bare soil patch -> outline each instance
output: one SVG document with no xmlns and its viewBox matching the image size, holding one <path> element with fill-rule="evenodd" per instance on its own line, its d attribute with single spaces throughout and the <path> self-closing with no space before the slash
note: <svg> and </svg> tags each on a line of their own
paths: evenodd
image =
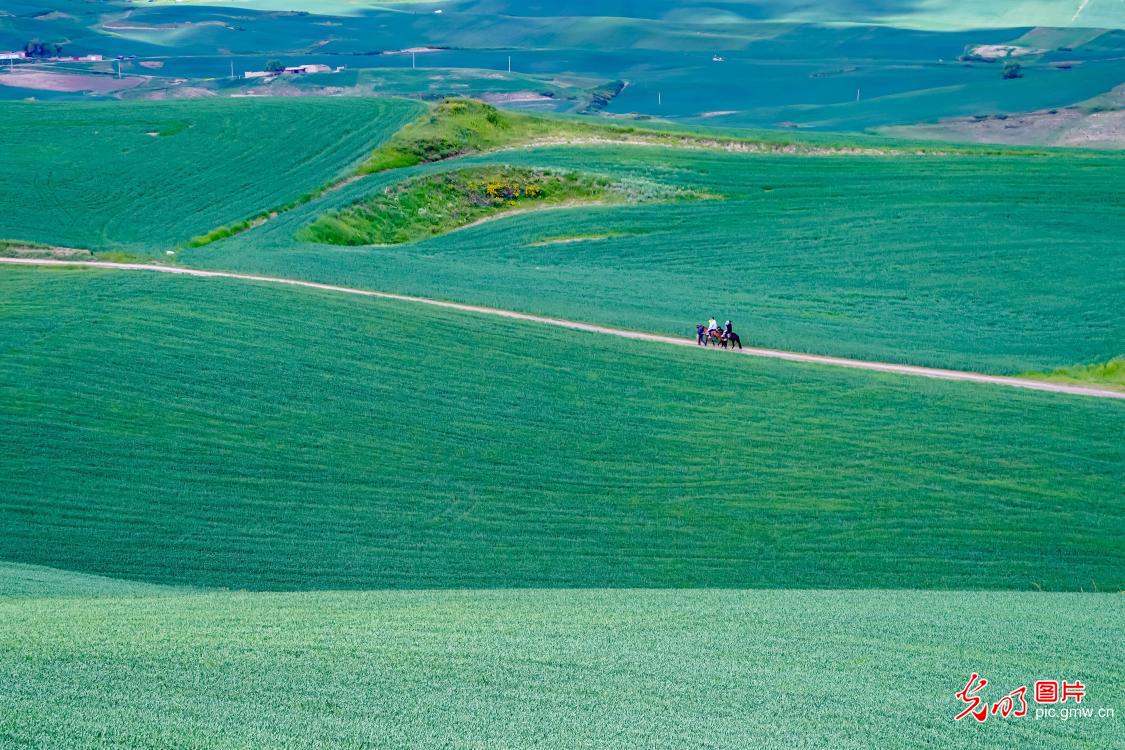
<svg viewBox="0 0 1125 750">
<path fill-rule="evenodd" d="M 515 92 L 499 92 L 485 93 L 480 96 L 481 99 L 491 104 L 516 103 L 553 102 L 554 98 L 532 91 L 519 91 Z"/>
<path fill-rule="evenodd" d="M 1067 109 L 1049 110 L 1016 115 L 976 118 L 957 118 L 930 124 L 887 128 L 883 131 L 890 135 L 910 138 L 928 138 L 993 144 L 1055 146 L 1113 149 L 1125 148 L 1125 109 L 1092 112 L 1081 108 L 1072 107 Z"/>
<path fill-rule="evenodd" d="M 532 247 L 539 247 L 601 241 L 613 238 L 616 235 L 608 234 L 580 236 L 551 238 L 536 242 L 529 245 Z"/>
<path fill-rule="evenodd" d="M 92 91 L 98 93 L 107 93 L 134 88 L 147 81 L 144 77 L 134 76 L 119 79 L 108 76 L 102 76 L 36 71 L 27 72 L 19 71 L 0 75 L 0 85 L 38 90 L 75 93 L 75 92 Z"/>
<path fill-rule="evenodd" d="M 88 258 L 93 257 L 91 252 L 85 249 L 56 246 L 40 246 L 13 244 L 0 245 L 0 256 L 22 258 Z"/>
<path fill-rule="evenodd" d="M 968 53 L 987 60 L 997 60 L 1039 54 L 1046 51 L 1030 47 L 1015 45 L 979 45 L 972 48 Z"/>
<path fill-rule="evenodd" d="M 190 99 L 212 97 L 219 95 L 216 92 L 205 88 L 188 86 L 172 86 L 168 88 L 152 91 L 138 92 L 137 98 L 147 100 Z"/>
</svg>

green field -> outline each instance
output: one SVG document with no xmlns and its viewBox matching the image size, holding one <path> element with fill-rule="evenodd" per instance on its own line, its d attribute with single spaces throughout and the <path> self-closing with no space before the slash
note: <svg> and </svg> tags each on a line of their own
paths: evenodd
<svg viewBox="0 0 1125 750">
<path fill-rule="evenodd" d="M 195 235 L 296 199 L 355 166 L 380 142 L 420 112 L 420 106 L 406 101 L 369 99 L 225 100 L 168 103 L 92 104 L 0 103 L 0 154 L 0 180 L 15 187 L 0 193 L 0 239 L 40 242 L 98 250 L 161 254 Z"/>
<path fill-rule="evenodd" d="M 306 12 L 272 12 L 273 0 L 147 3 L 11 0 L 0 13 L 0 50 L 31 36 L 65 39 L 70 51 L 121 54 L 125 75 L 149 75 L 131 97 L 196 95 L 196 101 L 0 102 L 0 256 L 146 262 L 229 273 L 214 278 L 142 267 L 0 265 L 0 750 L 311 748 L 524 749 L 814 748 L 1124 750 L 1125 684 L 1125 401 L 1040 390 L 775 359 L 630 336 L 646 332 L 689 338 L 707 317 L 732 320 L 745 345 L 1125 388 L 1125 164 L 1119 152 L 917 143 L 855 131 L 955 112 L 1003 128 L 998 112 L 1084 100 L 1092 109 L 1125 68 L 1125 31 L 1112 31 L 1115 0 L 1091 0 L 1076 9 L 1034 0 L 971 5 L 963 0 L 743 0 L 393 3 L 310 0 Z M 987 677 L 986 702 L 1045 678 L 1085 683 L 1084 717 L 1030 716 L 955 722 L 971 673 Z M 1000 81 L 995 64 L 957 58 L 980 44 L 1029 44 L 1025 80 Z M 275 57 L 344 69 L 269 81 L 230 77 Z M 435 104 L 369 97 L 371 86 L 421 98 L 475 92 L 500 105 L 555 110 L 547 119 L 458 98 Z M 409 44 L 443 44 L 410 70 Z M 1035 17 L 1055 28 L 982 28 Z M 628 330 L 576 331 L 567 320 Z M 109 59 L 85 71 L 111 77 Z"/>
<path fill-rule="evenodd" d="M 48 596 L 0 602 L 0 747 L 213 747 L 480 747 L 605 748 L 646 747 L 774 748 L 809 747 L 869 748 L 946 747 L 996 748 L 1119 747 L 1120 719 L 992 719 L 983 726 L 956 725 L 952 719 L 962 705 L 953 696 L 976 670 L 991 681 L 982 696 L 993 700 L 1036 677 L 1058 674 L 1057 652 L 1043 641 L 1066 651 L 1065 672 L 1081 676 L 1089 688 L 1083 706 L 1124 710 L 1125 666 L 1119 648 L 1123 610 L 1121 597 L 1063 594 L 770 591 L 522 591 L 152 595 Z"/>
<path fill-rule="evenodd" d="M 1122 287 L 1125 258 L 1119 251 L 1125 216 L 1117 207 L 1125 196 L 1125 162 L 1113 155 L 826 156 L 817 158 L 620 146 L 570 146 L 471 158 L 425 169 L 489 163 L 595 171 L 615 177 L 641 178 L 717 195 L 724 199 L 641 206 L 588 208 L 517 216 L 414 245 L 349 250 L 303 245 L 294 238 L 321 213 L 376 194 L 417 171 L 372 176 L 233 240 L 184 255 L 187 264 L 303 278 L 470 302 L 644 330 L 690 336 L 693 324 L 713 315 L 733 319 L 745 342 L 785 349 L 1003 373 L 1018 373 L 1108 361 L 1125 350 Z M 605 241 L 541 246 L 543 239 L 617 234 Z"/>
<path fill-rule="evenodd" d="M 257 589 L 512 587 L 754 587 L 1117 590 L 1124 588 L 1122 480 L 1124 412 L 1119 403 L 745 359 L 346 296 L 249 284 L 123 273 L 3 269 L 0 472 L 5 478 L 0 559 L 149 582 Z"/>
<path fill-rule="evenodd" d="M 1118 720 L 992 720 L 984 726 L 955 724 L 956 693 L 976 670 L 990 679 L 989 700 L 1043 677 L 1080 677 L 1089 688 L 1084 706 L 1123 711 L 1122 597 L 1105 593 L 1125 586 L 1122 430 L 1125 413 L 1113 402 L 737 358 L 323 292 L 241 282 L 106 271 L 3 269 L 0 281 L 0 643 L 0 747 L 679 747 L 824 747 L 1116 747 Z"/>
<path fill-rule="evenodd" d="M 1125 199 L 1125 163 L 1113 153 L 965 149 L 916 155 L 906 143 L 859 138 L 793 137 L 733 141 L 708 130 L 686 135 L 585 127 L 576 120 L 543 121 L 506 115 L 482 130 L 487 115 L 431 126 L 427 118 L 391 138 L 391 133 L 419 110 L 408 102 L 355 99 L 298 99 L 270 101 L 209 101 L 175 104 L 47 105 L 58 117 L 55 126 L 29 122 L 4 131 L 17 157 L 2 164 L 14 181 L 28 170 L 27 189 L 0 196 L 0 238 L 163 257 L 189 242 L 206 245 L 176 256 L 187 265 L 294 277 L 461 301 L 675 335 L 689 335 L 694 324 L 712 315 L 733 321 L 747 343 L 791 350 L 1010 374 L 1099 365 L 1123 354 L 1125 337 L 1121 284 L 1125 259 L 1118 250 L 1125 217 L 1116 207 Z M 508 164 L 514 168 L 586 172 L 629 184 L 659 184 L 718 198 L 526 213 L 418 243 L 376 248 L 308 244 L 307 227 L 349 206 L 378 199 L 389 186 L 426 174 Z M 384 166 L 483 149 L 507 149 L 372 175 L 299 206 L 317 188 L 352 173 L 387 138 L 375 161 Z M 295 130 L 318 115 L 336 123 L 305 138 L 271 146 L 247 122 L 278 121 Z M 297 206 L 249 232 L 212 243 L 277 206 Z M 31 169 L 43 150 L 60 152 L 67 171 Z M 513 147 L 551 138 L 577 140 L 578 144 L 532 149 Z M 409 224 L 447 227 L 457 225 L 411 212 Z M 639 140 L 648 146 L 581 143 L 610 137 Z M 122 133 L 138 143 L 118 153 L 105 150 Z M 728 149 L 796 150 L 794 154 L 724 152 Z M 565 244 L 556 241 L 587 236 L 601 240 Z M 319 138 L 335 139 L 325 159 Z M 128 185 L 119 195 L 99 186 Z"/>
</svg>

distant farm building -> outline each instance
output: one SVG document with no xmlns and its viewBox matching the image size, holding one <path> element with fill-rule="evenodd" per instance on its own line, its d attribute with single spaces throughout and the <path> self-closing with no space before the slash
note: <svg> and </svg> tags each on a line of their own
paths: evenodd
<svg viewBox="0 0 1125 750">
<path fill-rule="evenodd" d="M 0 60 L 21 60 L 26 59 L 26 52 L 22 51 L 8 51 L 0 52 Z"/>
<path fill-rule="evenodd" d="M 322 64 L 311 64 L 284 68 L 284 73 L 289 74 L 302 74 L 315 73 L 330 72 L 333 70 L 330 66 Z"/>
<path fill-rule="evenodd" d="M 269 77 L 280 75 L 298 75 L 315 73 L 334 72 L 330 66 L 322 64 L 308 64 L 296 66 L 287 67 L 280 71 L 246 71 L 243 76 L 248 79 Z M 344 69 L 343 66 L 335 69 L 337 72 Z"/>
</svg>

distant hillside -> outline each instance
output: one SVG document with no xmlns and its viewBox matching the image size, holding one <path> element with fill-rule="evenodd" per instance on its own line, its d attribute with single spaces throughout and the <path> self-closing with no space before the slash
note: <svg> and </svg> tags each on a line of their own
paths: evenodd
<svg viewBox="0 0 1125 750">
<path fill-rule="evenodd" d="M 746 21 L 879 24 L 921 29 L 958 29 L 1039 26 L 1064 26 L 1114 28 L 1125 28 L 1125 13 L 1119 0 L 929 0 L 923 4 L 912 0 L 695 0 L 571 0 L 565 4 L 516 0 L 465 0 L 461 2 L 439 2 L 364 0 L 231 0 L 222 6 L 277 11 L 294 10 L 320 14 L 355 14 L 376 8 L 417 9 L 421 12 L 435 10 L 479 13 L 497 16 L 534 17 L 582 17 L 666 19 L 700 23 L 726 23 Z M 214 0 L 185 0 L 200 5 L 219 4 Z"/>
<path fill-rule="evenodd" d="M 372 0 L 157 0 L 150 2 L 59 0 L 48 9 L 30 3 L 10 9 L 0 25 L 0 50 L 60 44 L 63 56 L 101 55 L 102 61 L 28 60 L 0 69 L 0 99 L 175 98 L 210 96 L 398 95 L 433 100 L 449 96 L 473 96 L 508 108 L 746 127 L 852 132 L 962 118 L 1016 114 L 1063 108 L 1103 95 L 1125 80 L 1125 9 L 1121 0 L 1000 0 L 986 3 L 966 0 L 674 0 L 547 3 L 510 0 L 376 3 Z M 314 64 L 316 73 L 265 75 L 270 61 L 292 69 Z M 1001 75 L 1005 62 L 1019 61 L 1023 77 Z"/>
</svg>

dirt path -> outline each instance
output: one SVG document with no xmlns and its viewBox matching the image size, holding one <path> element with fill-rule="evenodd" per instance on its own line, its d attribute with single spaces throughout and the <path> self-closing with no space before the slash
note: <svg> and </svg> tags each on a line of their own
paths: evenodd
<svg viewBox="0 0 1125 750">
<path fill-rule="evenodd" d="M 179 267 L 103 262 L 21 258 L 0 258 L 0 263 L 17 265 L 91 267 L 121 270 L 155 272 L 207 278 L 233 279 L 254 282 L 286 285 L 426 305 L 465 312 L 495 316 L 640 341 L 691 347 L 697 346 L 693 339 L 667 336 L 606 327 L 591 324 L 500 309 L 405 295 L 353 288 L 292 279 Z M 961 381 L 1100 398 L 1125 399 L 1125 393 L 1092 387 L 970 372 L 859 360 L 760 348 L 747 347 L 735 353 L 748 356 L 953 381 Z"/>
</svg>

